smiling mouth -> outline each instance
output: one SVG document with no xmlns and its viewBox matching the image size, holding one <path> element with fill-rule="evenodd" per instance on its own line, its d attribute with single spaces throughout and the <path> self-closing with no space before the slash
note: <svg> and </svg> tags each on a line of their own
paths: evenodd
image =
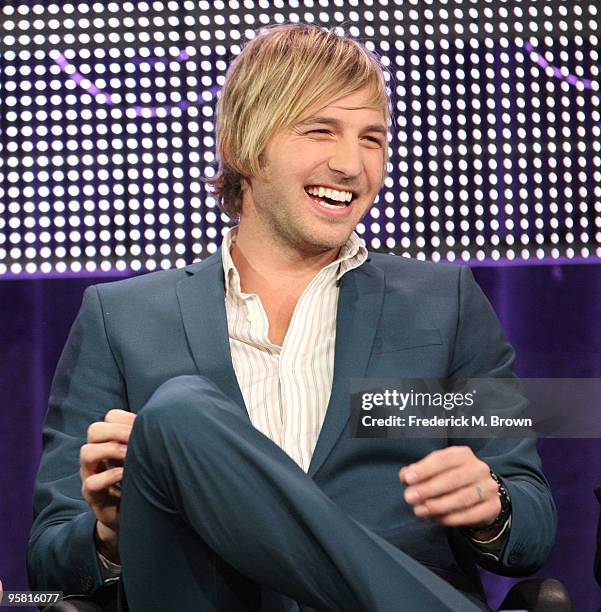
<svg viewBox="0 0 601 612">
<path fill-rule="evenodd" d="M 348 207 L 355 196 L 354 196 L 353 192 L 333 189 L 320 186 L 310 186 L 305 188 L 305 192 L 320 205 L 326 208 L 333 209 L 342 209 Z"/>
</svg>

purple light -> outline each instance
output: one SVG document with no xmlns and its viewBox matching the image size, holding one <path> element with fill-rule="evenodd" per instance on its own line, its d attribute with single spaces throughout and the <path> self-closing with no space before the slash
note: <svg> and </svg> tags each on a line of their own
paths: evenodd
<svg viewBox="0 0 601 612">
<path fill-rule="evenodd" d="M 587 89 L 593 89 L 593 83 L 590 79 L 580 78 L 570 73 L 565 74 L 559 67 L 552 65 L 537 51 L 534 48 L 530 42 L 526 41 L 524 44 L 524 48 L 530 53 L 536 53 L 536 63 L 543 69 L 551 68 L 554 77 L 560 80 L 566 81 L 570 84 L 575 86 L 580 84 Z"/>
<path fill-rule="evenodd" d="M 155 57 L 143 59 L 139 57 L 134 58 L 134 62 L 140 64 L 138 63 L 146 62 L 152 65 L 158 65 L 156 64 L 164 65 L 168 65 L 168 60 L 163 60 Z M 174 58 L 177 61 L 181 61 L 190 59 L 190 57 L 184 49 Z"/>
<path fill-rule="evenodd" d="M 82 83 L 86 78 L 71 65 L 63 54 L 59 54 L 54 60 L 57 65 L 65 72 L 70 68 L 72 72 L 69 77 L 76 82 L 79 86 L 83 87 L 91 94 L 95 96 L 100 95 L 104 96 L 107 104 L 113 105 L 115 103 L 110 94 L 102 91 L 96 85 L 92 83 L 88 87 L 84 87 Z"/>
<path fill-rule="evenodd" d="M 55 63 L 78 85 L 94 96 L 103 95 L 106 104 L 115 105 L 116 103 L 111 94 L 100 89 L 95 84 L 90 82 L 90 85 L 84 86 L 83 81 L 87 80 L 67 59 L 61 52 L 54 59 Z M 136 105 L 132 108 L 137 116 L 152 117 L 156 117 L 162 112 L 172 114 L 174 110 L 186 110 L 193 104 L 185 100 L 175 105 L 155 106 L 157 107 Z M 186 51 L 182 50 L 174 59 L 177 61 L 184 61 L 191 58 Z M 153 65 L 161 64 L 166 65 L 168 61 L 155 58 L 144 60 Z M 219 90 L 218 86 L 206 90 L 215 96 Z M 143 60 L 136 59 L 139 62 Z"/>
</svg>

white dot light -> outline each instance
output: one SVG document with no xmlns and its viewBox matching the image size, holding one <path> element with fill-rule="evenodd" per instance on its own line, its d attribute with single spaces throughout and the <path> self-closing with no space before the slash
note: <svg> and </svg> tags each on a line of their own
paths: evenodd
<svg viewBox="0 0 601 612">
<path fill-rule="evenodd" d="M 259 27 L 288 22 L 309 22 L 355 36 L 380 55 L 393 76 L 394 119 L 391 126 L 388 174 L 374 207 L 356 230 L 370 248 L 424 259 L 475 262 L 599 257 L 601 246 L 601 132 L 598 36 L 600 13 L 592 1 L 569 9 L 563 3 L 494 8 L 474 2 L 406 3 L 310 0 L 285 2 L 219 0 L 215 2 L 19 3 L 2 7 L 5 50 L 0 86 L 5 92 L 0 174 L 0 273 L 135 272 L 180 266 L 216 251 L 227 221 L 203 179 L 215 176 L 215 107 L 229 62 Z"/>
</svg>

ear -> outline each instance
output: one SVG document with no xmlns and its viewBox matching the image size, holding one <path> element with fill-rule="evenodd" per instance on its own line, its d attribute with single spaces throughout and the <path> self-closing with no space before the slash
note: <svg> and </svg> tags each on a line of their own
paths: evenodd
<svg viewBox="0 0 601 612">
<path fill-rule="evenodd" d="M 266 153 L 264 149 L 259 155 L 258 158 L 259 167 L 264 170 L 267 165 Z"/>
<path fill-rule="evenodd" d="M 245 216 L 248 217 L 249 213 L 253 206 L 252 199 L 252 184 L 250 178 L 246 177 L 242 177 L 240 183 L 241 188 L 240 193 L 240 204 L 239 219 Z"/>
</svg>

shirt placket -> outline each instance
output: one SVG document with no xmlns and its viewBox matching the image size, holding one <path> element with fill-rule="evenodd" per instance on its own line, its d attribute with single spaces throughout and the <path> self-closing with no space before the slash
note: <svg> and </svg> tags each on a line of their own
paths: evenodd
<svg viewBox="0 0 601 612">
<path fill-rule="evenodd" d="M 298 401 L 295 401 L 295 378 L 301 370 L 302 356 L 306 357 L 308 353 L 313 350 L 312 343 L 298 326 L 304 326 L 305 322 L 296 316 L 297 311 L 301 309 L 306 301 L 313 300 L 318 282 L 323 276 L 333 274 L 332 270 L 323 269 L 302 294 L 296 306 L 287 335 L 300 338 L 300 342 L 295 347 L 294 351 L 289 350 L 285 341 L 280 358 L 280 383 L 282 387 L 282 394 L 281 399 L 283 408 L 282 437 L 287 452 L 303 470 L 307 471 L 306 451 L 309 444 L 306 423 L 306 415 L 302 411 L 309 408 L 305 405 L 298 405 Z"/>
<path fill-rule="evenodd" d="M 258 428 L 267 435 L 267 431 L 276 432 L 279 439 L 271 439 L 283 449 L 282 427 L 283 417 L 283 411 L 280 378 L 281 348 L 269 341 L 269 322 L 259 296 L 253 294 L 244 296 L 244 303 L 246 310 L 246 316 L 250 331 L 249 335 L 254 344 L 260 345 L 263 349 L 267 349 L 271 357 L 275 359 L 277 365 L 273 373 L 266 376 L 265 384 L 271 388 L 268 394 L 270 401 L 263 408 L 262 423 Z"/>
</svg>

